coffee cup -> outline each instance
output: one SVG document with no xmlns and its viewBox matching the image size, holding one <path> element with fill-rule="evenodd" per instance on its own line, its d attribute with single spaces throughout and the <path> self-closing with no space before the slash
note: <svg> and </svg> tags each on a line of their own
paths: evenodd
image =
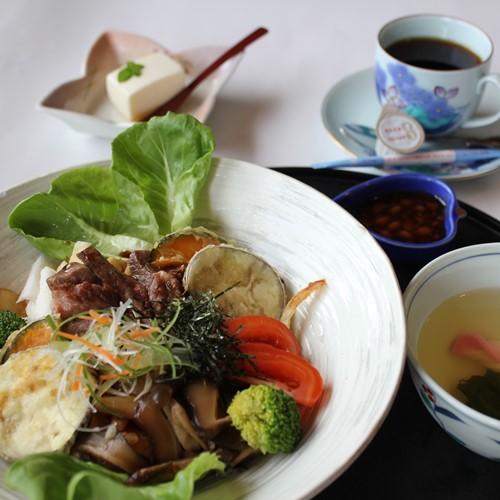
<svg viewBox="0 0 500 500">
<path fill-rule="evenodd" d="M 418 120 L 428 136 L 446 134 L 460 127 L 473 128 L 489 125 L 500 119 L 500 110 L 488 116 L 471 118 L 477 107 L 486 85 L 491 84 L 500 89 L 500 75 L 490 74 L 489 70 L 493 52 L 493 43 L 486 33 L 472 24 L 453 17 L 437 15 L 414 15 L 397 19 L 385 24 L 379 32 L 376 54 L 375 80 L 378 99 L 382 105 L 394 106 Z"/>
</svg>

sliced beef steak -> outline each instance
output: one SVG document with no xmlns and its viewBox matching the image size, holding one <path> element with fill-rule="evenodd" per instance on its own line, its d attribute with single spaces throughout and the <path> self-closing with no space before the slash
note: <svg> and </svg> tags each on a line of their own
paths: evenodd
<svg viewBox="0 0 500 500">
<path fill-rule="evenodd" d="M 100 283 L 100 281 L 94 273 L 83 264 L 74 262 L 68 264 L 46 281 L 50 288 L 54 287 L 74 285 L 84 282 L 96 283 Z"/>
<path fill-rule="evenodd" d="M 177 273 L 165 271 L 164 270 L 155 272 L 151 282 L 148 288 L 148 296 L 153 308 L 157 314 L 163 312 L 169 303 L 175 298 L 181 297 L 183 293 L 183 287 L 182 282 Z"/>
<path fill-rule="evenodd" d="M 131 252 L 129 256 L 129 267 L 131 275 L 124 274 L 115 268 L 99 251 L 92 247 L 88 247 L 77 255 L 83 263 L 70 263 L 46 281 L 52 292 L 56 312 L 64 319 L 79 313 L 92 309 L 102 309 L 112 306 L 118 306 L 120 302 L 125 302 L 130 299 L 135 309 L 147 317 L 162 313 L 170 302 L 175 298 L 181 296 L 183 292 L 182 279 L 182 270 L 160 271 L 153 268 L 149 262 L 150 251 L 139 251 Z M 75 332 L 84 329 L 84 324 L 73 324 Z"/>
<path fill-rule="evenodd" d="M 169 271 L 157 270 L 149 263 L 150 251 L 133 251 L 129 257 L 129 268 L 132 276 L 144 286 L 146 287 L 149 300 L 153 309 L 156 314 L 161 314 L 172 300 L 179 297 L 183 294 L 182 277 L 182 271 L 174 269 Z"/>
<path fill-rule="evenodd" d="M 147 288 L 150 284 L 154 273 L 153 269 L 149 263 L 149 259 L 151 252 L 147 250 L 140 250 L 131 252 L 128 257 L 128 266 L 130 273 L 130 275 L 142 284 Z"/>
<path fill-rule="evenodd" d="M 97 276 L 83 264 L 75 263 L 70 263 L 53 276 L 48 279 L 47 283 L 52 293 L 54 304 L 55 312 L 60 314 L 61 318 L 65 319 L 75 314 L 91 309 L 99 309 L 119 304 L 119 297 L 112 288 L 101 282 Z"/>
<path fill-rule="evenodd" d="M 100 279 L 102 283 L 115 291 L 123 302 L 131 299 L 134 308 L 145 315 L 151 315 L 151 305 L 148 298 L 147 289 L 143 284 L 131 276 L 125 275 L 119 271 L 105 259 L 99 251 L 92 247 L 88 247 L 78 254 L 78 258 Z"/>
</svg>

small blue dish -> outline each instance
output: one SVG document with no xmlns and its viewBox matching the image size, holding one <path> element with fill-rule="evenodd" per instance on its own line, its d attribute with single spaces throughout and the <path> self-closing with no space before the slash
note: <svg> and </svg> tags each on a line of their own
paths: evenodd
<svg viewBox="0 0 500 500">
<path fill-rule="evenodd" d="M 359 184 L 341 193 L 334 198 L 335 202 L 354 215 L 359 208 L 375 198 L 385 194 L 403 192 L 426 193 L 438 198 L 444 205 L 444 229 L 445 235 L 442 239 L 427 243 L 417 243 L 405 242 L 385 237 L 370 229 L 371 234 L 379 243 L 391 259 L 406 262 L 417 262 L 421 263 L 429 261 L 447 251 L 456 234 L 459 215 L 459 207 L 453 190 L 444 182 L 433 177 L 417 174 L 394 174 L 375 178 Z"/>
</svg>

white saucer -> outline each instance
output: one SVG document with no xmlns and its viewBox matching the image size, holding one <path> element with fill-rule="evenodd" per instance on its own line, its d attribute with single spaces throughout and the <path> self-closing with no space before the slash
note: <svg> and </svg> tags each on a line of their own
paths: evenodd
<svg viewBox="0 0 500 500">
<path fill-rule="evenodd" d="M 380 112 L 380 105 L 376 96 L 373 72 L 373 68 L 368 68 L 350 75 L 336 83 L 330 90 L 325 97 L 322 104 L 322 118 L 324 126 L 336 144 L 347 152 L 355 156 L 365 156 L 369 154 L 367 148 L 363 146 L 363 137 L 345 133 L 345 124 L 353 124 L 374 127 Z M 500 159 L 482 163 L 481 165 L 472 167 L 464 165 L 448 165 L 437 171 L 422 167 L 390 169 L 367 168 L 359 169 L 350 169 L 378 175 L 384 175 L 402 171 L 423 173 L 448 180 L 465 180 L 492 173 L 500 168 Z M 477 115 L 487 115 L 500 107 L 500 95 L 487 85 Z M 500 136 L 500 122 L 486 127 L 460 131 L 455 134 L 469 137 L 482 138 L 493 136 Z"/>
</svg>

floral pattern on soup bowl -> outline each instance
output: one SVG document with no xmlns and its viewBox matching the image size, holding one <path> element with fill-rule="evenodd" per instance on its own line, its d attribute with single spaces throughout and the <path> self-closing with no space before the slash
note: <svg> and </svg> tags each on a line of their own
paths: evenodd
<svg viewBox="0 0 500 500">
<path fill-rule="evenodd" d="M 419 395 L 427 410 L 448 435 L 470 450 L 492 460 L 500 460 L 500 420 L 487 416 L 471 408 L 448 393 L 422 368 L 417 357 L 418 338 L 423 324 L 431 312 L 444 301 L 460 293 L 476 289 L 485 288 L 500 287 L 500 275 L 497 271 L 500 267 L 500 243 L 489 243 L 466 247 L 446 253 L 429 263 L 417 273 L 404 292 L 404 303 L 407 326 L 408 355 L 411 377 Z"/>
</svg>

